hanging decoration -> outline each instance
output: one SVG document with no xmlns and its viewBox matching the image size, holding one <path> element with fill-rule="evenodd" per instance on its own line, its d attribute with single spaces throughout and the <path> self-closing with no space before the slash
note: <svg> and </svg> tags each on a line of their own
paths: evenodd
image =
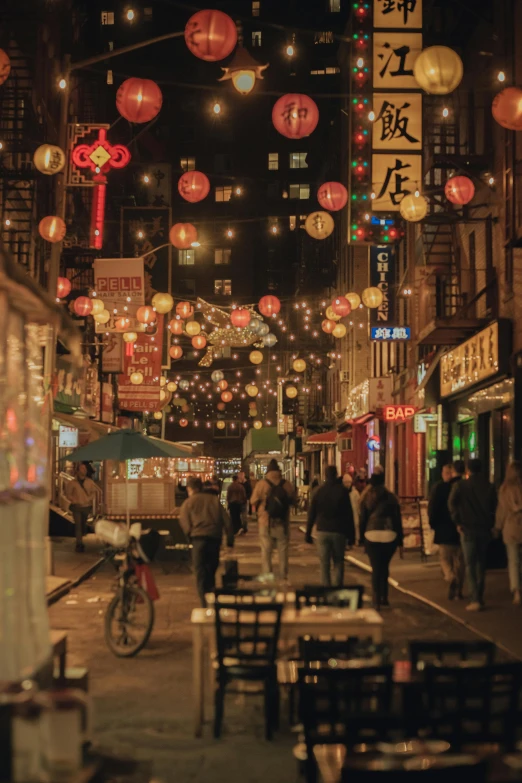
<svg viewBox="0 0 522 783">
<path fill-rule="evenodd" d="M 101 312 L 96 313 L 93 317 L 95 322 L 103 325 L 109 322 L 111 316 L 108 310 L 104 308 Z"/>
<path fill-rule="evenodd" d="M 140 323 L 148 325 L 156 321 L 156 313 L 151 306 L 144 305 L 144 306 L 139 307 L 136 313 L 136 318 Z"/>
<path fill-rule="evenodd" d="M 343 296 L 338 296 L 331 302 L 331 307 L 335 314 L 340 317 L 345 317 L 349 315 L 351 311 L 351 306 L 348 300 Z"/>
<path fill-rule="evenodd" d="M 329 305 L 326 310 L 325 313 L 327 319 L 330 320 L 337 321 L 341 319 L 341 316 L 334 312 L 334 311 L 331 305 Z"/>
<path fill-rule="evenodd" d="M 342 338 L 346 336 L 347 330 L 345 325 L 341 323 L 337 323 L 332 333 L 333 336 L 338 339 Z"/>
<path fill-rule="evenodd" d="M 152 299 L 152 305 L 155 309 L 157 313 L 162 314 L 167 314 L 173 309 L 174 303 L 173 297 L 167 293 L 156 293 Z"/>
<path fill-rule="evenodd" d="M 259 330 L 262 326 L 264 322 L 260 319 L 256 317 L 250 319 L 249 325 L 250 331 L 252 331 L 254 334 L 258 334 Z"/>
<path fill-rule="evenodd" d="M 189 302 L 183 301 L 176 304 L 176 314 L 182 319 L 188 319 L 192 317 L 194 313 L 194 308 Z"/>
<path fill-rule="evenodd" d="M 189 422 L 188 421 L 186 418 L 180 418 L 179 423 L 180 426 L 184 428 L 187 427 Z"/>
<path fill-rule="evenodd" d="M 269 325 L 263 322 L 260 327 L 257 334 L 259 338 L 260 337 L 263 338 L 269 334 L 270 330 L 270 329 Z"/>
<path fill-rule="evenodd" d="M 57 277 L 57 298 L 61 299 L 67 297 L 71 291 L 72 287 L 71 281 L 65 277 Z M 103 304 L 102 307 L 103 310 Z"/>
<path fill-rule="evenodd" d="M 192 170 L 184 173 L 178 181 L 178 191 L 183 199 L 191 203 L 196 203 L 201 201 L 206 198 L 210 191 L 210 183 L 208 178 L 203 172 Z"/>
<path fill-rule="evenodd" d="M 281 302 L 276 296 L 272 295 L 266 295 L 261 298 L 259 302 L 258 306 L 260 313 L 266 317 L 270 317 L 279 313 L 281 308 Z M 261 326 L 258 333 L 261 334 L 262 328 Z M 266 324 L 261 325 L 266 327 Z"/>
<path fill-rule="evenodd" d="M 279 133 L 288 138 L 293 139 L 300 139 L 309 136 L 315 129 L 319 120 L 319 111 L 317 106 L 313 99 L 306 95 L 302 94 L 286 94 L 278 99 L 273 108 L 272 113 L 272 119 L 274 126 Z"/>
<path fill-rule="evenodd" d="M 345 294 L 346 299 L 349 301 L 352 311 L 358 309 L 361 303 L 361 298 L 358 293 L 353 292 L 349 292 Z"/>
<path fill-rule="evenodd" d="M 272 333 L 269 333 L 263 337 L 263 345 L 266 347 L 271 348 L 275 346 L 278 341 L 276 335 Z"/>
<path fill-rule="evenodd" d="M 302 359 L 298 358 L 296 359 L 295 359 L 292 366 L 295 372 L 301 373 L 305 371 L 306 369 L 306 362 Z"/>
<path fill-rule="evenodd" d="M 294 386 L 287 386 L 285 390 L 285 392 L 286 396 L 290 399 L 295 399 L 298 395 L 298 389 Z"/>
<path fill-rule="evenodd" d="M 332 234 L 334 227 L 334 220 L 328 212 L 321 211 L 317 211 L 308 215 L 305 222 L 305 229 L 309 236 L 315 239 L 323 240 Z"/>
<path fill-rule="evenodd" d="M 194 336 L 198 335 L 201 331 L 201 325 L 196 320 L 191 320 L 186 323 L 185 329 L 186 333 L 190 336 Z"/>
<path fill-rule="evenodd" d="M 104 303 L 102 299 L 93 298 L 91 301 L 92 301 L 92 311 L 91 313 L 93 316 L 102 312 L 105 308 L 105 307 Z"/>
<path fill-rule="evenodd" d="M 123 335 L 123 340 L 126 345 L 126 356 L 131 357 L 134 355 L 134 345 L 138 338 L 138 334 L 135 332 L 125 332 Z"/>
<path fill-rule="evenodd" d="M 418 222 L 422 220 L 426 217 L 428 210 L 428 203 L 425 197 L 414 193 L 410 193 L 402 198 L 399 209 L 402 217 L 409 222 Z"/>
<path fill-rule="evenodd" d="M 221 419 L 217 421 L 216 424 L 217 429 L 221 430 L 225 429 L 226 425 L 226 423 L 222 420 Z"/>
<path fill-rule="evenodd" d="M 461 59 L 455 51 L 445 46 L 432 46 L 422 51 L 415 61 L 414 68 L 414 77 L 421 88 L 429 94 L 444 95 L 451 93 L 459 86 L 463 76 L 463 64 Z"/>
<path fill-rule="evenodd" d="M 250 353 L 249 358 L 249 359 L 252 364 L 258 365 L 263 362 L 264 357 L 262 352 L 257 350 L 255 350 Z"/>
<path fill-rule="evenodd" d="M 57 216 L 48 216 L 40 220 L 38 228 L 40 236 L 45 240 L 53 244 L 62 241 L 66 233 L 66 226 L 64 220 Z"/>
<path fill-rule="evenodd" d="M 167 390 L 171 393 L 173 393 L 177 391 L 178 387 L 177 383 L 173 381 L 169 381 L 166 386 Z"/>
<path fill-rule="evenodd" d="M 221 399 L 224 403 L 228 403 L 232 401 L 233 397 L 233 396 L 232 392 L 228 391 L 224 391 L 221 395 Z"/>
<path fill-rule="evenodd" d="M 469 177 L 463 176 L 456 176 L 449 179 L 445 185 L 445 194 L 447 199 L 452 203 L 458 205 L 466 205 L 471 202 L 475 194 L 475 187 L 473 182 Z"/>
<path fill-rule="evenodd" d="M 81 317 L 89 316 L 92 312 L 92 302 L 90 298 L 86 296 L 81 296 L 74 300 L 74 310 L 75 314 Z"/>
<path fill-rule="evenodd" d="M 226 406 L 224 402 L 221 402 L 217 403 L 216 407 L 218 411 L 224 411 L 226 408 Z"/>
<path fill-rule="evenodd" d="M 379 308 L 383 301 L 383 294 L 379 288 L 375 287 L 369 287 L 364 289 L 362 293 L 362 301 L 365 306 L 370 309 L 374 309 Z"/>
<path fill-rule="evenodd" d="M 173 318 L 169 323 L 169 329 L 173 335 L 182 335 L 184 330 L 184 321 L 177 318 Z"/>
<path fill-rule="evenodd" d="M 233 309 L 230 316 L 230 320 L 232 324 L 238 328 L 243 328 L 249 325 L 251 319 L 251 315 L 250 311 L 245 308 Z"/>
<path fill-rule="evenodd" d="M 130 381 L 132 385 L 140 385 L 144 382 L 144 377 L 143 373 L 139 371 L 136 371 L 130 374 Z"/>
<path fill-rule="evenodd" d="M 232 52 L 237 42 L 237 28 L 231 17 L 221 11 L 212 9 L 200 10 L 190 17 L 186 25 L 184 34 L 186 45 L 193 55 L 208 62 L 216 62 L 225 58 Z"/>
<path fill-rule="evenodd" d="M 155 411 L 153 415 L 154 419 L 159 420 L 161 420 L 163 417 L 163 413 L 160 411 Z"/>
<path fill-rule="evenodd" d="M 247 395 L 251 397 L 257 397 L 259 391 L 258 387 L 252 384 L 248 384 L 245 388 Z"/>
<path fill-rule="evenodd" d="M 224 373 L 220 370 L 214 370 L 211 374 L 211 379 L 214 383 L 218 383 L 224 379 Z"/>
<path fill-rule="evenodd" d="M 116 106 L 119 113 L 130 122 L 140 124 L 149 122 L 155 118 L 161 110 L 162 104 L 162 93 L 160 87 L 153 80 L 132 77 L 125 80 L 120 86 L 117 92 L 116 99 Z"/>
<path fill-rule="evenodd" d="M 189 390 L 190 386 L 190 382 L 188 380 L 184 379 L 179 382 L 179 386 L 182 391 L 185 391 Z M 184 403 L 185 405 L 185 400 Z"/>
<path fill-rule="evenodd" d="M 183 355 L 183 349 L 178 345 L 172 345 L 169 350 L 169 354 L 172 359 L 177 360 L 181 359 Z"/>
<path fill-rule="evenodd" d="M 197 229 L 193 224 L 187 223 L 176 223 L 171 227 L 169 234 L 169 238 L 172 245 L 178 249 L 187 249 L 197 242 L 198 236 Z"/>
<path fill-rule="evenodd" d="M 6 81 L 9 76 L 11 68 L 11 62 L 8 54 L 2 49 L 0 49 L 0 86 Z"/>
<path fill-rule="evenodd" d="M 328 319 L 324 319 L 322 322 L 321 327 L 324 332 L 328 334 L 332 334 L 336 326 L 336 322 L 332 320 Z"/>
<path fill-rule="evenodd" d="M 258 412 L 257 408 L 250 408 L 249 412 L 249 416 L 252 418 L 256 418 L 258 414 Z"/>
<path fill-rule="evenodd" d="M 37 148 L 34 154 L 33 159 L 34 164 L 38 171 L 47 175 L 53 175 L 62 171 L 65 165 L 66 160 L 66 156 L 62 149 L 56 145 L 44 144 Z"/>
<path fill-rule="evenodd" d="M 207 344 L 207 340 L 205 336 L 201 334 L 192 337 L 191 343 L 194 349 L 201 350 L 205 348 Z"/>
<path fill-rule="evenodd" d="M 342 183 L 333 181 L 334 182 L 327 182 L 320 186 L 317 193 L 317 198 L 320 205 L 323 209 L 330 211 L 339 211 L 346 205 L 348 198 L 348 191 Z"/>
<path fill-rule="evenodd" d="M 513 131 L 522 131 L 522 89 L 515 87 L 508 87 L 495 96 L 492 105 L 492 113 L 496 122 L 504 128 Z"/>
<path fill-rule="evenodd" d="M 227 381 L 223 379 L 217 384 L 216 389 L 219 392 L 225 391 L 228 387 L 228 383 Z"/>
<path fill-rule="evenodd" d="M 263 426 L 262 422 L 260 420 L 256 420 L 253 424 L 254 428 L 257 430 L 261 429 Z"/>
<path fill-rule="evenodd" d="M 240 94 L 245 95 L 250 93 L 254 87 L 257 79 L 263 79 L 263 72 L 268 66 L 268 64 L 260 65 L 243 46 L 239 45 L 232 60 L 226 68 L 222 66 L 223 76 L 217 81 L 222 81 L 231 80 L 234 87 Z"/>
</svg>

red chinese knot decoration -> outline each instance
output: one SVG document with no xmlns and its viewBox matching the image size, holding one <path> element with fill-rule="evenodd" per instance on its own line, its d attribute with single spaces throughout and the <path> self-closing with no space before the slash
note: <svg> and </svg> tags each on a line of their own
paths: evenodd
<svg viewBox="0 0 522 783">
<path fill-rule="evenodd" d="M 291 139 L 300 139 L 310 135 L 315 129 L 318 123 L 319 117 L 319 111 L 317 106 L 313 99 L 306 95 L 302 94 L 287 94 L 278 99 L 273 108 L 272 113 L 272 119 L 275 129 L 284 136 Z"/>
<path fill-rule="evenodd" d="M 188 20 L 184 34 L 187 47 L 197 58 L 210 62 L 215 62 L 226 58 L 233 50 L 237 42 L 237 28 L 231 17 L 221 11 L 208 9 L 197 12 Z"/>
<path fill-rule="evenodd" d="M 329 211 L 339 211 L 346 205 L 348 198 L 348 194 L 347 190 L 343 184 L 339 182 L 326 182 L 318 189 L 317 196 L 318 201 L 321 207 Z"/>
<path fill-rule="evenodd" d="M 162 105 L 162 93 L 160 88 L 153 80 L 132 77 L 124 81 L 120 86 L 117 92 L 116 99 L 116 106 L 120 114 L 129 121 L 135 123 L 146 123 L 155 118 L 161 109 Z"/>
<path fill-rule="evenodd" d="M 83 317 L 90 315 L 92 311 L 93 307 L 92 301 L 89 297 L 83 296 L 79 296 L 74 302 L 74 311 L 76 315 Z"/>
<path fill-rule="evenodd" d="M 250 322 L 251 318 L 251 314 L 247 309 L 243 308 L 239 308 L 232 311 L 230 318 L 231 322 L 235 327 L 239 328 L 243 328 L 247 326 Z"/>
<path fill-rule="evenodd" d="M 332 309 L 335 314 L 341 317 L 344 317 L 350 314 L 351 310 L 351 306 L 348 300 L 343 296 L 339 296 L 334 299 L 331 304 Z"/>
<path fill-rule="evenodd" d="M 181 176 L 178 182 L 178 190 L 183 199 L 191 203 L 195 203 L 205 199 L 210 190 L 210 183 L 208 178 L 203 172 L 197 171 L 188 171 Z"/>
<path fill-rule="evenodd" d="M 471 202 L 475 194 L 475 187 L 471 179 L 465 176 L 458 176 L 450 178 L 446 183 L 445 188 L 446 198 L 452 203 L 458 205 L 465 205 Z"/>
<path fill-rule="evenodd" d="M 71 282 L 68 278 L 62 277 L 58 277 L 57 282 L 57 298 L 62 298 L 66 297 L 70 293 L 72 286 Z"/>
<path fill-rule="evenodd" d="M 170 230 L 169 235 L 170 242 L 173 246 L 179 249 L 189 249 L 193 243 L 196 242 L 198 237 L 197 230 L 193 224 L 187 223 L 175 223 Z"/>
<path fill-rule="evenodd" d="M 258 306 L 260 313 L 266 317 L 278 314 L 281 308 L 281 303 L 279 299 L 275 296 L 271 295 L 266 295 L 260 299 Z"/>
<path fill-rule="evenodd" d="M 522 89 L 515 87 L 508 87 L 495 96 L 492 106 L 492 114 L 497 123 L 504 128 L 515 131 L 522 131 Z"/>
</svg>

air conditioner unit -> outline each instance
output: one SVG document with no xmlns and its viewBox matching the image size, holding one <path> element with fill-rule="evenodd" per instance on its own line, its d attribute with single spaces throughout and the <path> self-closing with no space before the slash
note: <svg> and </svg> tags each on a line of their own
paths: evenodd
<svg viewBox="0 0 522 783">
<path fill-rule="evenodd" d="M 349 383 L 350 381 L 350 372 L 347 370 L 341 370 L 339 374 L 340 376 L 340 382 L 343 383 Z"/>
</svg>

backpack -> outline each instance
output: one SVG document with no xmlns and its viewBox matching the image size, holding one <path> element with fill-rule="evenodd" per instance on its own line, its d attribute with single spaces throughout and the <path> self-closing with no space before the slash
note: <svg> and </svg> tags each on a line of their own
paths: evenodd
<svg viewBox="0 0 522 783">
<path fill-rule="evenodd" d="M 282 480 L 277 485 L 265 478 L 270 488 L 265 504 L 265 508 L 270 520 L 275 522 L 286 523 L 288 518 L 288 513 L 291 505 L 289 496 L 284 487 L 284 481 Z"/>
</svg>

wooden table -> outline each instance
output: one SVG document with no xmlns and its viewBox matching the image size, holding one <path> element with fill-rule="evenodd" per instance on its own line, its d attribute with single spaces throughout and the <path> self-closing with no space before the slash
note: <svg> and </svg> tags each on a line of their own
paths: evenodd
<svg viewBox="0 0 522 783">
<path fill-rule="evenodd" d="M 352 636 L 371 637 L 375 643 L 380 643 L 382 639 L 383 620 L 379 613 L 372 609 L 362 609 L 355 611 L 335 607 L 305 608 L 298 611 L 294 608 L 285 607 L 282 613 L 280 639 L 284 650 L 289 641 L 294 641 L 304 635 L 319 636 L 348 635 Z M 193 610 L 191 617 L 193 636 L 193 680 L 194 726 L 195 736 L 200 738 L 205 718 L 205 680 L 210 692 L 211 686 L 211 654 L 215 640 L 215 613 L 213 608 L 198 608 Z"/>
</svg>

